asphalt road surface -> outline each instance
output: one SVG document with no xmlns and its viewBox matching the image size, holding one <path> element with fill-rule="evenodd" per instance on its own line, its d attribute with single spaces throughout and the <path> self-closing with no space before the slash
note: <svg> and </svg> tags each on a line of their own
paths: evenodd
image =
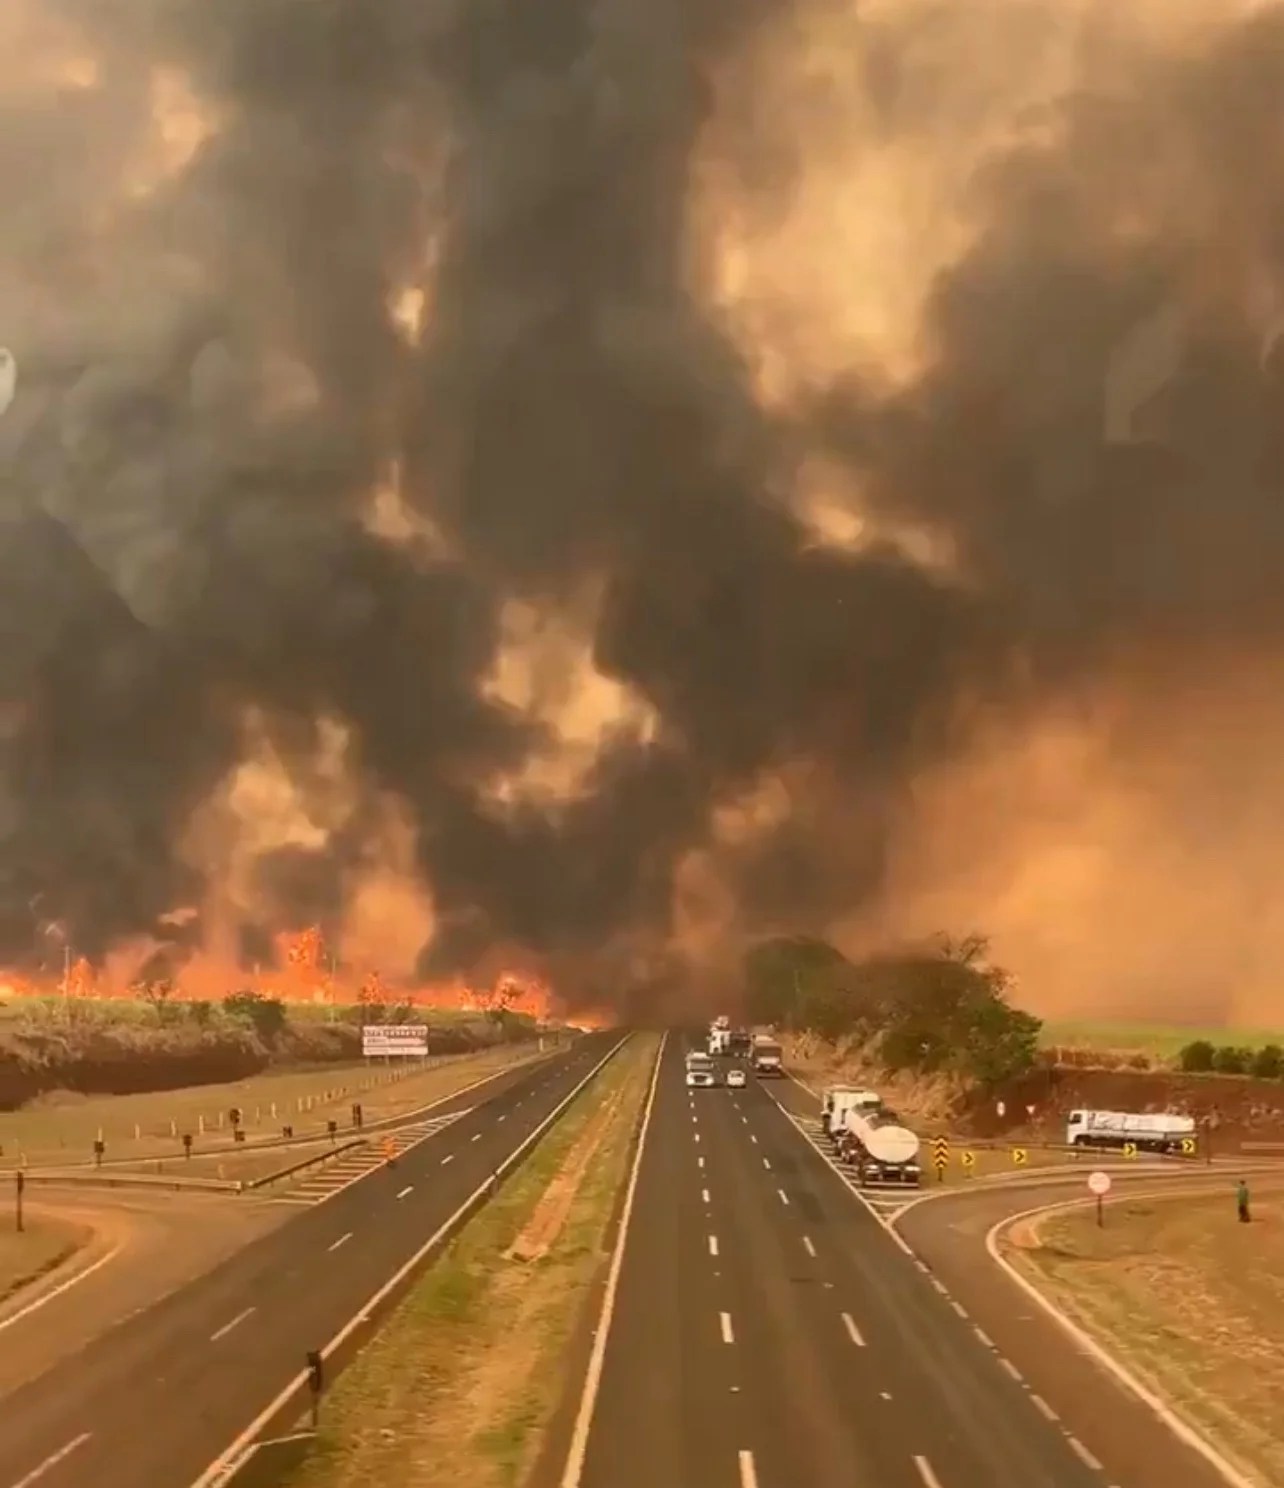
<svg viewBox="0 0 1284 1488">
<path fill-rule="evenodd" d="M 1042 1412 L 1026 1390 L 805 1140 L 771 1097 L 785 1082 L 688 1092 L 683 1081 L 684 1040 L 670 1037 L 661 1068 L 581 1481 L 588 1488 L 837 1488 L 1110 1488 L 1113 1483 L 1088 1452 Z"/>
<path fill-rule="evenodd" d="M 188 1488 L 300 1371 L 308 1349 L 320 1349 L 415 1252 L 572 1089 L 619 1038 L 617 1034 L 589 1034 L 565 1052 L 499 1080 L 489 1100 L 487 1087 L 460 1097 L 460 1104 L 486 1102 L 400 1158 L 393 1169 L 379 1170 L 258 1240 L 191 1284 L 101 1335 L 77 1355 L 6 1398 L 0 1430 L 0 1488 Z"/>
</svg>

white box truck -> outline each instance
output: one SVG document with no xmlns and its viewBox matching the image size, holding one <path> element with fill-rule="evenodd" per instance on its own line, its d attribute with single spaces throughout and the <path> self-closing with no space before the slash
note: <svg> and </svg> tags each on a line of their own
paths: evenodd
<svg viewBox="0 0 1284 1488">
<path fill-rule="evenodd" d="M 717 1083 L 712 1061 L 707 1053 L 696 1050 L 686 1055 L 686 1066 L 685 1083 L 690 1088 L 711 1088 Z"/>
<path fill-rule="evenodd" d="M 852 1106 L 846 1111 L 838 1144 L 839 1159 L 854 1168 L 860 1186 L 918 1186 L 921 1182 L 921 1168 L 918 1158 L 920 1143 L 918 1136 L 902 1124 L 898 1117 L 885 1107 L 871 1109 Z"/>
<path fill-rule="evenodd" d="M 1156 1152 L 1180 1152 L 1184 1141 L 1194 1140 L 1196 1133 L 1195 1118 L 1167 1113 L 1131 1113 L 1080 1109 L 1071 1112 L 1068 1119 L 1066 1141 L 1068 1146 L 1119 1150 L 1132 1143 L 1140 1150 Z"/>
<path fill-rule="evenodd" d="M 755 1074 L 759 1076 L 783 1077 L 783 1052 L 779 1043 L 767 1036 L 756 1036 L 753 1042 L 751 1058 L 751 1066 Z"/>
</svg>

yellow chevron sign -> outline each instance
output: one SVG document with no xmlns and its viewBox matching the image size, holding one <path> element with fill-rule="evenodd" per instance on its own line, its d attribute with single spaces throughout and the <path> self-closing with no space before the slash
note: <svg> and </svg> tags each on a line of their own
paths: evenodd
<svg viewBox="0 0 1284 1488">
<path fill-rule="evenodd" d="M 1028 1153 L 1027 1149 L 1021 1148 L 1014 1148 L 1012 1151 L 1012 1159 L 1015 1166 L 1025 1166 L 1028 1162 Z"/>
<path fill-rule="evenodd" d="M 1135 1159 L 1138 1154 L 1137 1144 L 1129 1142 L 1124 1144 L 1122 1151 L 1125 1158 L 1130 1159 Z"/>
</svg>

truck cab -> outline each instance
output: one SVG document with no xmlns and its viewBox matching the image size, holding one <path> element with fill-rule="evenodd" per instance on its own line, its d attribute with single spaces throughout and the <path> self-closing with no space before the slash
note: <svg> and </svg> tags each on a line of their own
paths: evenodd
<svg viewBox="0 0 1284 1488">
<path fill-rule="evenodd" d="M 824 1093 L 822 1105 L 822 1127 L 831 1140 L 836 1141 L 843 1130 L 847 1112 L 851 1110 L 876 1111 L 882 1106 L 882 1100 L 877 1092 L 850 1086 L 835 1086 L 827 1089 Z"/>
<path fill-rule="evenodd" d="M 780 1077 L 784 1076 L 783 1063 L 783 1052 L 779 1043 L 767 1038 L 756 1038 L 752 1048 L 751 1063 L 753 1071 L 759 1077 L 769 1076 Z"/>
</svg>

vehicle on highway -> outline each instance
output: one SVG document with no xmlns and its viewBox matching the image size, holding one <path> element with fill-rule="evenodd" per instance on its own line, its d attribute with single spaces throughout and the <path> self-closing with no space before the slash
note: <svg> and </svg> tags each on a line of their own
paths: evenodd
<svg viewBox="0 0 1284 1488">
<path fill-rule="evenodd" d="M 839 1160 L 854 1168 L 860 1186 L 918 1186 L 921 1182 L 921 1167 L 918 1161 L 920 1142 L 918 1136 L 904 1125 L 893 1111 L 882 1105 L 876 1109 L 849 1107 L 844 1115 L 838 1146 Z"/>
<path fill-rule="evenodd" d="M 1167 1113 L 1132 1113 L 1080 1109 L 1071 1112 L 1068 1119 L 1066 1141 L 1068 1146 L 1101 1148 L 1118 1150 L 1131 1143 L 1140 1150 L 1164 1152 L 1180 1152 L 1184 1143 L 1194 1139 L 1196 1132 L 1195 1118 Z"/>
<path fill-rule="evenodd" d="M 752 1037 L 748 1029 L 742 1028 L 737 1028 L 731 1031 L 730 1053 L 732 1057 L 741 1058 L 749 1058 L 752 1051 Z"/>
<path fill-rule="evenodd" d="M 711 1088 L 717 1083 L 714 1067 L 709 1055 L 700 1049 L 689 1053 L 686 1057 L 685 1083 L 690 1088 Z"/>
<path fill-rule="evenodd" d="M 747 1079 L 745 1071 L 741 1068 L 736 1067 L 728 1071 L 726 1078 L 726 1083 L 729 1088 L 745 1088 L 747 1084 Z"/>
<path fill-rule="evenodd" d="M 847 1111 L 851 1109 L 876 1110 L 882 1105 L 882 1098 L 877 1092 L 851 1086 L 834 1086 L 826 1089 L 823 1096 L 821 1122 L 826 1135 L 836 1142 L 844 1129 L 843 1124 Z"/>
<path fill-rule="evenodd" d="M 730 1054 L 731 1035 L 729 1029 L 721 1028 L 715 1028 L 710 1031 L 708 1039 L 707 1050 L 711 1057 L 724 1057 Z"/>
<path fill-rule="evenodd" d="M 780 1077 L 784 1076 L 783 1063 L 783 1052 L 780 1044 L 769 1037 L 760 1035 L 754 1038 L 751 1057 L 752 1071 L 759 1077 L 769 1076 Z"/>
</svg>

